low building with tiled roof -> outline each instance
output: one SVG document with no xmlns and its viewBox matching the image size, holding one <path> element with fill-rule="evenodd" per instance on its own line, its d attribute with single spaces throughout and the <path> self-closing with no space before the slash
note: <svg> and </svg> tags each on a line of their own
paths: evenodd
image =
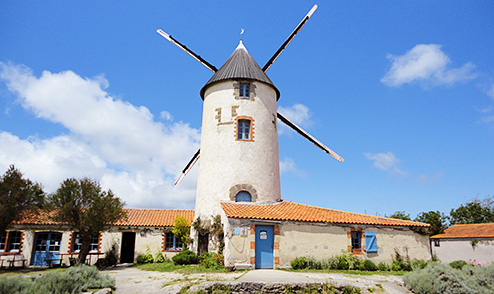
<svg viewBox="0 0 494 294">
<path fill-rule="evenodd" d="M 182 243 L 171 231 L 177 216 L 183 216 L 191 225 L 194 215 L 194 210 L 148 209 L 141 209 L 125 208 L 126 218 L 116 222 L 109 230 L 101 232 L 93 237 L 88 263 L 94 264 L 115 242 L 119 251 L 121 263 L 133 263 L 137 254 L 149 250 L 153 255 L 160 252 L 167 257 L 171 257 L 182 250 Z M 82 242 L 77 232 L 71 231 L 66 225 L 51 220 L 53 212 L 39 211 L 34 214 L 26 214 L 21 220 L 14 222 L 7 232 L 2 237 L 0 243 L 0 266 L 15 266 L 23 264 L 38 266 L 40 265 L 69 264 L 71 259 L 77 256 Z"/>
<path fill-rule="evenodd" d="M 429 224 L 331 209 L 285 201 L 261 204 L 229 201 L 221 203 L 224 213 L 226 236 L 226 248 L 231 264 L 235 266 L 250 264 L 255 264 L 256 248 L 263 238 L 272 239 L 274 264 L 278 267 L 287 267 L 294 258 L 302 256 L 311 257 L 322 260 L 346 251 L 365 259 L 370 259 L 376 262 L 391 262 L 393 256 L 396 252 L 413 259 L 430 259 L 429 241 L 427 236 L 418 234 L 411 228 L 424 227 L 429 227 Z"/>
<path fill-rule="evenodd" d="M 434 255 L 440 260 L 447 263 L 457 260 L 464 260 L 471 263 L 484 265 L 494 263 L 494 223 L 480 223 L 476 224 L 457 224 L 445 230 L 442 234 L 438 234 L 431 237 L 432 249 Z"/>
</svg>

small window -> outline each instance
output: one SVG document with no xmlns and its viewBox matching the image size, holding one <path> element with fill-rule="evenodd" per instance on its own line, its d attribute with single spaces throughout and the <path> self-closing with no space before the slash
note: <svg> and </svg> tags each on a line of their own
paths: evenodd
<svg viewBox="0 0 494 294">
<path fill-rule="evenodd" d="M 440 239 L 434 239 L 434 246 L 436 247 L 440 247 Z"/>
<path fill-rule="evenodd" d="M 182 249 L 182 243 L 180 239 L 181 238 L 176 237 L 172 232 L 167 232 L 165 238 L 165 250 L 181 251 Z"/>
<path fill-rule="evenodd" d="M 245 191 L 240 191 L 236 196 L 235 201 L 238 202 L 252 202 L 252 198 L 250 194 L 249 193 Z"/>
<path fill-rule="evenodd" d="M 361 249 L 361 232 L 359 231 L 352 231 L 351 234 L 351 245 L 353 249 Z"/>
<path fill-rule="evenodd" d="M 5 232 L 1 235 L 0 240 L 0 252 L 4 252 L 5 251 L 5 247 L 7 238 L 7 232 Z"/>
<path fill-rule="evenodd" d="M 240 119 L 238 120 L 237 139 L 240 140 L 250 140 L 250 133 L 251 121 L 249 120 L 244 119 Z"/>
<path fill-rule="evenodd" d="M 21 237 L 22 233 L 19 231 L 12 231 L 8 232 L 4 232 L 1 237 L 0 240 L 0 252 L 19 252 L 21 244 Z"/>
<path fill-rule="evenodd" d="M 78 252 L 81 250 L 82 242 L 82 238 L 79 232 L 75 232 L 73 233 L 72 246 L 72 252 Z M 90 246 L 90 252 L 97 252 L 98 250 L 99 236 L 98 232 L 92 236 Z"/>
<path fill-rule="evenodd" d="M 246 98 L 250 98 L 250 83 L 240 83 L 239 86 L 239 97 Z"/>
</svg>

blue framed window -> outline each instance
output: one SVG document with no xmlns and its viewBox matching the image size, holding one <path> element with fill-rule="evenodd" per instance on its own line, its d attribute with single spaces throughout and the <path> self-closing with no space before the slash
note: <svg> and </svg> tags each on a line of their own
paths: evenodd
<svg viewBox="0 0 494 294">
<path fill-rule="evenodd" d="M 353 249 L 361 249 L 361 232 L 359 231 L 352 231 L 351 234 L 351 245 Z"/>
<path fill-rule="evenodd" d="M 250 97 L 250 83 L 240 83 L 239 86 L 239 97 L 248 98 Z"/>
<path fill-rule="evenodd" d="M 245 191 L 240 191 L 236 196 L 235 201 L 238 202 L 252 202 L 252 198 L 250 194 L 249 193 Z"/>
<path fill-rule="evenodd" d="M 176 237 L 172 232 L 167 232 L 165 236 L 165 250 L 181 251 L 182 249 L 182 243 L 180 239 L 181 238 Z"/>
<path fill-rule="evenodd" d="M 238 122 L 237 135 L 237 139 L 240 140 L 250 140 L 251 135 L 250 137 L 251 121 L 249 120 L 243 119 L 239 119 Z"/>
</svg>

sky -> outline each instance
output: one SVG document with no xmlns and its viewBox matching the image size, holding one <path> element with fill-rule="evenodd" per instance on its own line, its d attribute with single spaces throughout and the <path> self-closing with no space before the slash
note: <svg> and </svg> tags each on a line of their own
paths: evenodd
<svg viewBox="0 0 494 294">
<path fill-rule="evenodd" d="M 413 218 L 419 213 L 432 210 L 447 213 L 473 199 L 494 195 L 494 4 L 489 1 L 209 1 L 0 1 L 0 171 L 2 175 L 12 163 L 28 178 L 43 185 L 46 192 L 54 193 L 64 179 L 90 177 L 123 199 L 128 207 L 190 209 L 194 207 L 197 172 L 197 164 L 179 186 L 174 188 L 173 181 L 200 146 L 202 103 L 199 92 L 212 75 L 210 71 L 155 32 L 161 28 L 219 69 L 238 45 L 242 28 L 244 45 L 261 67 L 265 64 L 315 3 L 320 7 L 266 73 L 281 92 L 278 110 L 343 157 L 345 162 L 337 161 L 288 128 L 279 128 L 280 162 L 282 199 L 341 210 L 385 216 L 403 210 Z"/>
</svg>

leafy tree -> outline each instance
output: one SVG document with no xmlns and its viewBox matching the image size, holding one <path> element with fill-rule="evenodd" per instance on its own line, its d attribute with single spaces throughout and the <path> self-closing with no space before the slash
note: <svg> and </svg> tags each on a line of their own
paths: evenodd
<svg viewBox="0 0 494 294">
<path fill-rule="evenodd" d="M 406 220 L 411 220 L 410 216 L 409 214 L 405 214 L 405 211 L 397 211 L 392 215 L 389 217 L 392 218 Z"/>
<path fill-rule="evenodd" d="M 481 201 L 481 200 L 476 199 L 463 205 L 456 209 L 452 209 L 450 213 L 451 219 L 451 224 L 462 224 L 481 223 L 485 223 L 494 222 L 494 208 L 492 205 L 492 201 L 490 201 L 489 197 Z"/>
<path fill-rule="evenodd" d="M 22 173 L 12 164 L 7 171 L 0 178 L 0 237 L 10 225 L 13 221 L 17 221 L 21 219 L 25 212 L 31 210 L 35 210 L 43 206 L 45 199 L 45 195 L 40 184 L 34 183 L 28 179 L 23 178 Z"/>
<path fill-rule="evenodd" d="M 430 236 L 442 233 L 448 226 L 447 225 L 448 217 L 442 213 L 438 211 L 431 211 L 427 212 L 422 212 L 418 214 L 414 221 L 426 223 L 430 224 L 431 226 L 428 231 L 428 233 Z M 425 228 L 421 228 L 419 229 L 423 229 Z"/>
<path fill-rule="evenodd" d="M 184 251 L 188 250 L 188 245 L 190 242 L 190 227 L 191 225 L 184 216 L 177 216 L 175 219 L 175 224 L 173 228 L 172 227 L 172 232 L 178 239 L 179 237 L 182 243 L 183 248 L 183 252 Z"/>
<path fill-rule="evenodd" d="M 64 181 L 56 192 L 49 197 L 49 202 L 54 211 L 53 219 L 62 224 L 67 225 L 72 229 L 80 233 L 82 240 L 81 248 L 77 263 L 83 264 L 90 250 L 91 239 L 93 235 L 105 230 L 117 221 L 127 216 L 123 208 L 125 203 L 115 196 L 111 190 L 103 191 L 99 183 L 90 179 L 86 178 L 79 180 L 72 178 Z"/>
</svg>

